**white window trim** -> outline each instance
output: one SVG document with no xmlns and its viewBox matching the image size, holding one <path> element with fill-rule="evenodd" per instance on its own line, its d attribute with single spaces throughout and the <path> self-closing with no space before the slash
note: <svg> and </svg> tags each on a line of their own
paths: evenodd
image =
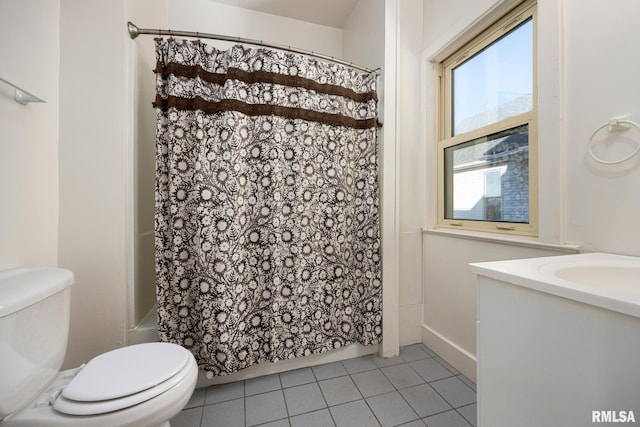
<svg viewBox="0 0 640 427">
<path fill-rule="evenodd" d="M 432 135 L 427 135 L 427 139 L 434 141 L 428 155 L 428 168 L 437 171 L 436 180 L 437 185 L 428 196 L 432 202 L 430 207 L 436 211 L 428 226 L 432 227 L 508 234 L 538 237 L 538 166 L 537 143 L 538 139 L 537 104 L 537 29 L 537 6 L 534 1 L 529 0 L 513 8 L 513 2 L 505 2 L 480 18 L 473 29 L 454 39 L 447 48 L 442 50 L 431 59 L 431 70 L 427 70 L 427 74 L 431 74 L 433 85 L 427 84 L 427 98 L 432 101 L 433 114 L 431 123 Z M 496 39 L 530 17 L 533 16 L 534 22 L 534 105 L 532 111 L 500 122 L 500 123 L 482 128 L 482 132 L 472 132 L 444 139 L 444 129 L 450 128 L 450 124 L 445 122 L 441 109 L 443 92 L 449 88 L 443 89 L 441 82 L 443 78 L 443 63 L 457 63 L 463 58 L 472 56 L 485 46 L 488 39 Z M 528 124 L 530 138 L 529 153 L 529 224 L 502 222 L 444 219 L 444 148 L 455 145 L 465 140 L 472 139 L 474 134 L 483 135 L 496 131 L 517 126 L 523 124 Z M 513 9 L 505 14 L 507 8 Z"/>
</svg>

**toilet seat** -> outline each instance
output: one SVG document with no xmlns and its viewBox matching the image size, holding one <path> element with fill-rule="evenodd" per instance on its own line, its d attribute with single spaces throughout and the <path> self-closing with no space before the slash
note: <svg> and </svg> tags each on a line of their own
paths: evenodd
<svg viewBox="0 0 640 427">
<path fill-rule="evenodd" d="M 189 373 L 191 356 L 190 352 L 178 345 L 166 343 L 146 343 L 122 348 L 105 353 L 89 361 L 62 390 L 59 397 L 55 401 L 53 406 L 55 410 L 68 415 L 98 415 L 131 407 L 164 393 L 180 382 Z"/>
</svg>

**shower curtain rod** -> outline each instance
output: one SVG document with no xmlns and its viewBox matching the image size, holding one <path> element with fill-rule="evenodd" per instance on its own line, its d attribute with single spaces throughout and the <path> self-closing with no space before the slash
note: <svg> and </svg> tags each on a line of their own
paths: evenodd
<svg viewBox="0 0 640 427">
<path fill-rule="evenodd" d="M 380 68 L 371 69 L 349 62 L 338 59 L 331 56 L 325 55 L 311 51 L 294 48 L 290 46 L 278 45 L 269 43 L 259 40 L 215 34 L 186 31 L 167 30 L 155 29 L 144 29 L 138 27 L 130 21 L 127 24 L 128 31 L 132 40 L 141 35 L 174 36 L 213 39 L 241 43 L 267 47 L 294 53 L 302 54 L 329 61 L 353 68 L 362 71 L 370 73 L 374 72 L 379 74 Z"/>
</svg>

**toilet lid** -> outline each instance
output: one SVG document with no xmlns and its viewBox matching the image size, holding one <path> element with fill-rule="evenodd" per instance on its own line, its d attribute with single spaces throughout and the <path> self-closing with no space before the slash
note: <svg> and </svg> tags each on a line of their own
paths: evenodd
<svg viewBox="0 0 640 427">
<path fill-rule="evenodd" d="M 137 404 L 158 395 L 172 387 L 182 379 L 188 370 L 190 361 L 193 357 L 190 352 L 178 345 L 167 343 L 147 343 L 121 348 L 98 356 L 90 361 L 66 386 L 54 404 L 55 409 L 68 414 L 79 415 L 88 415 L 109 412 Z"/>
</svg>

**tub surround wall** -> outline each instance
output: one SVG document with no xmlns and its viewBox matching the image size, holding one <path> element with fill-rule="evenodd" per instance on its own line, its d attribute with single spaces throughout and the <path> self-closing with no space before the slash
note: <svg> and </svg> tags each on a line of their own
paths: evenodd
<svg viewBox="0 0 640 427">
<path fill-rule="evenodd" d="M 385 60 L 385 51 L 384 47 L 385 41 L 385 0 L 372 0 L 364 1 L 360 0 L 356 4 L 344 25 L 342 29 L 342 43 L 343 59 L 373 69 L 384 66 Z M 378 89 L 379 100 L 378 104 L 382 121 L 384 117 L 384 79 L 380 79 Z"/>
<path fill-rule="evenodd" d="M 315 24 L 247 9 L 232 6 L 208 0 L 168 0 L 168 23 L 171 28 L 189 31 L 195 31 L 228 35 L 267 41 L 271 43 L 294 46 L 298 48 L 319 52 L 338 58 L 342 58 L 342 29 Z M 228 42 L 210 41 L 217 46 L 229 46 Z"/>
<path fill-rule="evenodd" d="M 363 64 L 371 68 L 382 68 L 378 88 L 380 120 L 385 124 L 379 133 L 378 150 L 380 165 L 380 182 L 381 211 L 383 294 L 383 340 L 380 353 L 386 356 L 394 356 L 398 354 L 401 332 L 405 326 L 400 318 L 399 303 L 399 283 L 398 210 L 397 165 L 398 159 L 398 98 L 396 84 L 399 71 L 395 60 L 398 47 L 398 28 L 401 24 L 398 12 L 400 5 L 399 1 L 361 1 L 356 4 L 344 26 L 343 41 L 344 58 L 355 63 Z"/>
<path fill-rule="evenodd" d="M 127 43 L 127 51 L 130 62 L 129 71 L 129 95 L 133 110 L 130 120 L 130 135 L 129 154 L 132 160 L 129 164 L 129 176 L 133 181 L 128 184 L 133 190 L 129 203 L 131 223 L 130 252 L 134 254 L 129 267 L 130 274 L 129 293 L 129 341 L 133 342 L 142 338 L 137 326 L 142 324 L 142 328 L 147 329 L 149 321 L 156 323 L 154 308 L 156 303 L 155 278 L 154 216 L 155 203 L 154 198 L 155 174 L 155 143 L 156 115 L 151 103 L 155 96 L 155 80 L 153 71 L 156 61 L 153 36 L 141 36 Z M 142 28 L 168 28 L 168 0 L 137 0 L 126 2 L 127 19 Z M 142 336 L 148 336 L 145 331 Z"/>
</svg>

